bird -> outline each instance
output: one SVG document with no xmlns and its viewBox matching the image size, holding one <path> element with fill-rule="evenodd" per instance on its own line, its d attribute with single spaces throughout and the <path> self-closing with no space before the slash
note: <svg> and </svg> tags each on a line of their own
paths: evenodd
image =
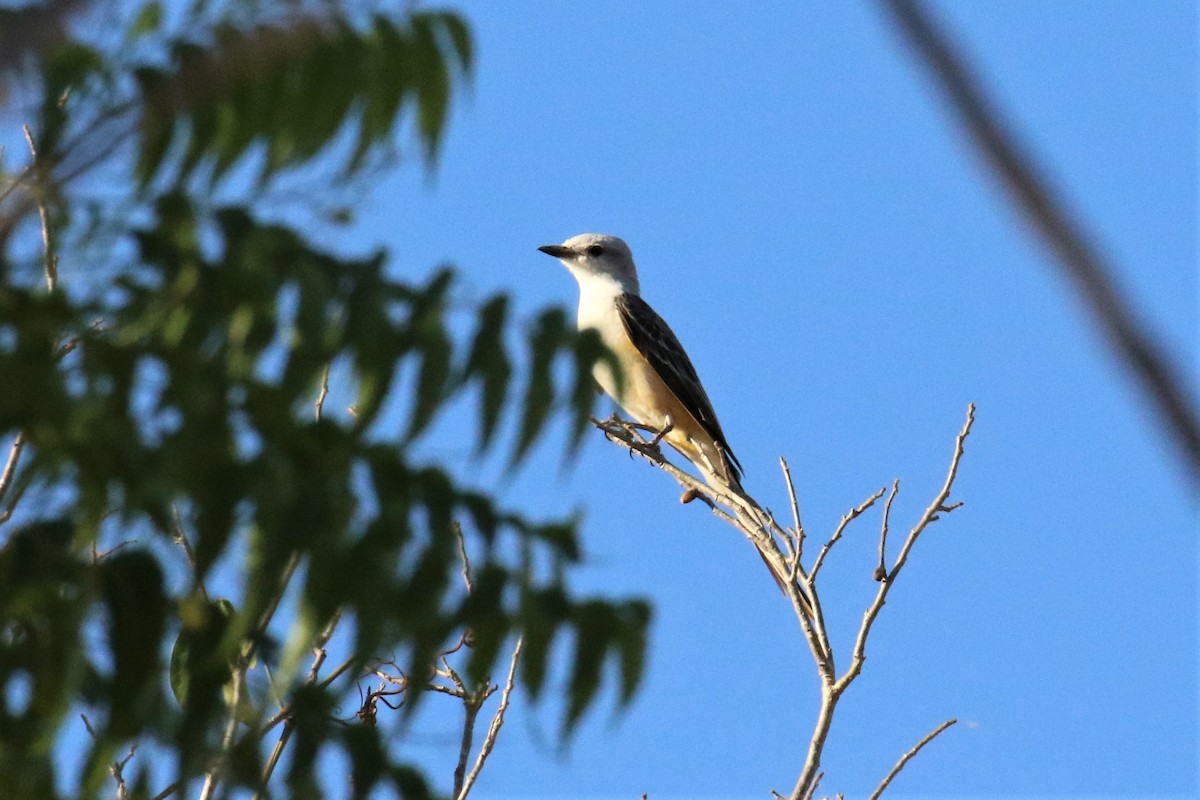
<svg viewBox="0 0 1200 800">
<path fill-rule="evenodd" d="M 727 494 L 757 519 L 770 518 L 742 488 L 743 469 L 730 446 L 708 396 L 685 349 L 663 318 L 641 296 L 637 271 L 629 245 L 616 236 L 585 232 L 556 245 L 543 245 L 537 249 L 558 259 L 571 273 L 579 285 L 578 329 L 595 329 L 606 347 L 614 354 L 621 374 L 620 380 L 606 362 L 597 362 L 592 371 L 599 386 L 639 423 L 657 431 L 651 443 L 665 441 L 689 460 L 699 471 L 707 484 L 722 494 Z M 777 568 L 762 550 L 755 547 L 781 591 L 787 596 L 789 585 L 799 589 L 793 577 Z M 800 607 L 809 618 L 813 618 L 812 604 L 803 591 L 796 591 Z"/>
<path fill-rule="evenodd" d="M 667 323 L 641 296 L 637 271 L 629 245 L 616 236 L 586 232 L 568 239 L 560 245 L 544 245 L 537 249 L 558 259 L 568 269 L 579 284 L 578 329 L 595 329 L 606 346 L 614 355 L 621 373 L 620 381 L 607 363 L 598 362 L 592 371 L 599 387 L 639 423 L 657 431 L 653 442 L 665 441 L 693 464 L 712 488 L 742 496 L 743 470 L 728 441 L 707 394 L 685 349 Z"/>
</svg>

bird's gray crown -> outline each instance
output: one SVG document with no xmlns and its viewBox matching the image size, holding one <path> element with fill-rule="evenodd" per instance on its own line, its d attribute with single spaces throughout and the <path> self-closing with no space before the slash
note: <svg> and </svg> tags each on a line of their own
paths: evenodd
<svg viewBox="0 0 1200 800">
<path fill-rule="evenodd" d="M 630 248 L 621 238 L 605 234 L 585 233 L 571 237 L 560 245 L 546 245 L 538 249 L 557 258 L 579 279 L 586 276 L 609 277 L 626 291 L 636 294 L 639 290 L 637 273 Z"/>
</svg>

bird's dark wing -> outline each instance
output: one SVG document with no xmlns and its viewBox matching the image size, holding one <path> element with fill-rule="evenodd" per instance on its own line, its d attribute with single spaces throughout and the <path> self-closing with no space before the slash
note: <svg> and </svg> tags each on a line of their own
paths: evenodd
<svg viewBox="0 0 1200 800">
<path fill-rule="evenodd" d="M 640 296 L 624 293 L 616 297 L 615 304 L 629 339 L 662 379 L 668 388 L 708 434 L 727 458 L 730 474 L 736 476 L 744 471 L 729 446 L 711 403 L 685 350 L 667 324 Z"/>
</svg>

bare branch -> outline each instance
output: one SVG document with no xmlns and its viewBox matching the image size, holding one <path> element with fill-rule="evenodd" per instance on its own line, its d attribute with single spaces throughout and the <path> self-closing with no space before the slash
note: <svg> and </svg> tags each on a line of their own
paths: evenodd
<svg viewBox="0 0 1200 800">
<path fill-rule="evenodd" d="M 948 719 L 924 737 L 912 748 L 901 756 L 897 763 L 869 797 L 868 800 L 877 800 L 887 788 L 891 782 L 911 759 L 917 755 L 921 749 L 944 731 L 956 723 L 957 719 Z"/>
<path fill-rule="evenodd" d="M 9 489 L 25 444 L 25 438 L 24 433 L 19 431 L 16 435 L 11 446 L 9 454 L 2 472 L 0 472 L 0 502 L 3 501 Z"/>
<path fill-rule="evenodd" d="M 1028 152 L 1024 152 L 952 42 L 918 0 L 885 0 L 895 22 L 938 81 L 972 141 L 1055 258 L 1063 273 L 1074 285 L 1105 334 L 1117 360 L 1133 371 L 1191 471 L 1192 483 L 1200 487 L 1200 414 L 1178 370 L 1122 297 L 1112 277 L 1116 272 L 1068 211 Z"/>
<path fill-rule="evenodd" d="M 232 677 L 230 707 L 219 755 L 214 764 L 206 773 L 199 798 L 203 800 L 211 800 L 218 784 L 225 760 L 232 747 L 238 724 L 238 710 L 240 706 L 245 680 L 245 669 L 234 669 Z"/>
<path fill-rule="evenodd" d="M 173 538 L 183 551 L 191 570 L 193 583 L 200 592 L 202 597 L 207 601 L 208 595 L 205 585 L 199 576 L 196 557 L 185 532 L 181 516 L 177 504 L 172 504 L 173 532 Z"/>
<path fill-rule="evenodd" d="M 327 365 L 323 372 L 321 386 L 315 405 L 314 413 L 316 421 L 321 421 L 323 413 L 323 409 L 329 390 L 330 366 Z"/>
<path fill-rule="evenodd" d="M 792 552 L 792 564 L 789 573 L 793 581 L 799 572 L 803 554 L 803 546 L 806 535 L 800 517 L 797 497 L 793 479 L 786 458 L 780 457 L 780 465 L 784 476 L 794 523 L 794 544 Z"/>
<path fill-rule="evenodd" d="M 453 521 L 453 526 L 456 536 L 459 554 L 461 562 L 461 576 L 468 594 L 473 591 L 473 581 L 471 571 L 471 564 L 466 548 L 465 541 L 461 526 L 457 521 Z"/>
<path fill-rule="evenodd" d="M 789 798 L 799 800 L 813 797 L 821 777 L 821 758 L 839 699 L 862 670 L 865 659 L 865 643 L 874 622 L 915 541 L 930 523 L 962 504 L 947 502 L 963 452 L 963 443 L 974 421 L 974 405 L 968 407 L 967 418 L 956 440 L 955 449 L 945 483 L 921 519 L 909 533 L 889 573 L 886 567 L 886 539 L 892 505 L 900 484 L 894 481 L 885 507 L 880 539 L 881 565 L 875 572 L 883 577 L 874 600 L 865 613 L 846 673 L 839 677 L 827 631 L 816 578 L 831 548 L 843 537 L 848 525 L 876 504 L 889 490 L 883 487 L 844 515 L 828 541 L 824 544 L 806 575 L 800 553 L 804 534 L 793 482 L 786 461 L 780 459 L 796 531 L 784 529 L 757 501 L 743 493 L 731 498 L 668 462 L 659 448 L 640 434 L 647 426 L 623 421 L 615 415 L 606 421 L 592 420 L 608 438 L 668 473 L 685 489 L 684 502 L 700 497 L 717 516 L 735 527 L 754 544 L 777 579 L 790 602 L 812 654 L 821 682 L 821 698 L 814 729 L 808 741 L 804 766 Z M 776 537 L 784 543 L 785 555 Z"/>
<path fill-rule="evenodd" d="M 826 555 L 832 547 L 842 536 L 847 526 L 875 504 L 885 493 L 886 486 L 875 493 L 858 506 L 852 509 L 843 516 L 831 537 L 822 547 L 809 574 L 809 581 L 810 585 L 815 583 L 816 576 L 824 562 Z"/>
<path fill-rule="evenodd" d="M 42 196 L 44 189 L 39 189 L 37 204 L 41 226 L 44 257 L 44 269 L 48 291 L 53 292 L 57 287 L 58 278 L 57 271 L 57 257 L 54 252 L 50 228 L 48 209 Z M 23 130 L 34 164 L 35 171 L 40 171 L 37 166 L 38 155 L 31 129 L 28 125 L 22 125 Z"/>
<path fill-rule="evenodd" d="M 974 404 L 969 404 L 966 420 L 955 441 L 955 449 L 943 487 L 917 523 L 910 531 L 886 579 L 880 582 L 875 599 L 865 614 L 853 648 L 851 663 L 846 672 L 838 681 L 838 692 L 843 691 L 861 672 L 865 657 L 866 642 L 872 627 L 914 544 L 928 525 L 937 518 L 937 513 L 952 510 L 946 503 L 957 475 L 957 469 L 964 451 L 964 443 L 973 425 L 975 408 Z"/>
<path fill-rule="evenodd" d="M 178 783 L 172 783 L 152 799 L 155 800 L 165 800 L 175 794 L 180 788 Z"/>
<path fill-rule="evenodd" d="M 306 681 L 307 686 L 311 686 L 317 683 L 320 670 L 327 656 L 326 647 L 341 620 L 342 612 L 340 608 L 333 615 L 313 644 L 314 657 Z M 289 741 L 294 729 L 294 719 L 290 714 L 290 704 L 284 726 L 260 778 L 260 788 L 253 797 L 258 798 L 267 787 L 280 758 Z M 323 685 L 327 685 L 334 677 L 330 677 Z M 267 730 L 274 725 L 268 725 Z"/>
<path fill-rule="evenodd" d="M 472 769 L 465 779 L 460 790 L 456 796 L 456 800 L 465 800 L 483 768 L 494 747 L 496 739 L 503 724 L 515 681 L 515 674 L 524 640 L 519 637 L 514 648 L 504 688 L 502 692 L 499 705 L 493 717 Z"/>
<path fill-rule="evenodd" d="M 138 749 L 138 744 L 134 742 L 125 758 L 114 762 L 110 765 L 109 772 L 113 777 L 116 784 L 116 793 L 118 800 L 126 800 L 128 793 L 123 771 Z"/>
<path fill-rule="evenodd" d="M 900 487 L 900 481 L 896 478 L 886 501 L 882 517 L 879 547 L 879 562 L 874 574 L 875 581 L 882 581 L 887 580 L 888 576 L 886 565 L 886 542 L 889 526 L 892 503 L 897 495 Z"/>
<path fill-rule="evenodd" d="M 474 726 L 481 707 L 481 699 L 477 700 L 474 696 L 463 695 L 464 717 L 459 755 L 454 772 L 454 787 L 452 796 L 456 798 L 463 798 L 465 787 L 466 765 L 468 761 L 473 740 Z"/>
</svg>

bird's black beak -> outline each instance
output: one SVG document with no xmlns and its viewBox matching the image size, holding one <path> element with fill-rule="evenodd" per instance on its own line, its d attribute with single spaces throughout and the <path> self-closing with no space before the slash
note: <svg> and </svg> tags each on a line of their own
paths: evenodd
<svg viewBox="0 0 1200 800">
<path fill-rule="evenodd" d="M 560 259 L 572 257 L 576 255 L 575 251 L 570 248 L 560 245 L 545 245 L 538 248 L 539 251 Z"/>
</svg>

